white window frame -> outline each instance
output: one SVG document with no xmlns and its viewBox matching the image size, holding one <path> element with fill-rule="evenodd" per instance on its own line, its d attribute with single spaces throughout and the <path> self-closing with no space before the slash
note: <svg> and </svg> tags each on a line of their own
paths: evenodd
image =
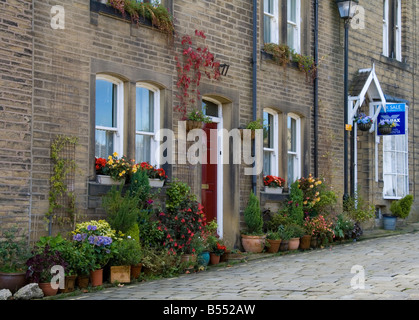
<svg viewBox="0 0 419 320">
<path fill-rule="evenodd" d="M 297 53 L 300 53 L 301 49 L 301 37 L 300 33 L 301 27 L 301 0 L 287 0 L 287 35 L 288 33 L 288 27 L 291 26 L 294 30 L 294 47 L 289 46 L 292 49 Z M 295 1 L 296 9 L 296 21 L 291 21 L 289 15 L 288 16 L 289 10 L 289 6 L 291 1 Z M 288 39 L 287 39 L 288 45 L 289 43 Z"/>
<path fill-rule="evenodd" d="M 396 4 L 397 10 L 395 14 L 397 17 L 397 23 L 398 21 L 397 25 L 395 20 L 394 25 L 394 33 L 395 31 L 394 40 L 395 44 L 396 48 L 395 47 L 396 60 L 401 61 L 402 61 L 401 39 L 402 37 L 402 17 L 401 13 L 402 11 L 402 7 L 401 0 L 396 0 Z"/>
<path fill-rule="evenodd" d="M 114 138 L 113 142 L 114 146 L 114 152 L 117 152 L 119 156 L 123 156 L 123 143 L 124 121 L 124 85 L 122 81 L 114 77 L 104 74 L 99 74 L 96 76 L 96 80 L 102 80 L 107 81 L 117 85 L 117 107 L 116 105 L 117 110 L 116 115 L 117 113 L 117 123 L 116 127 L 97 126 L 95 122 L 95 131 L 98 130 L 114 132 Z M 95 112 L 97 112 L 97 109 L 95 105 Z"/>
<path fill-rule="evenodd" d="M 408 135 L 408 107 L 406 104 L 405 119 L 405 134 L 403 137 L 405 140 L 405 151 L 395 150 L 385 150 L 385 140 L 393 139 L 397 136 L 388 135 L 390 136 L 382 136 L 383 140 L 383 179 L 384 183 L 383 188 L 383 199 L 400 199 L 409 194 L 409 164 L 408 160 L 409 154 L 408 142 L 409 144 Z M 387 152 L 391 152 L 395 154 L 404 154 L 405 168 L 405 173 L 390 172 L 386 172 L 386 167 L 384 164 L 385 158 L 386 160 L 385 153 Z M 386 185 L 386 181 L 385 176 L 396 176 L 396 185 L 394 186 L 396 191 L 396 195 L 387 195 L 385 191 L 389 188 Z M 397 189 L 397 177 L 401 177 L 399 176 L 404 176 L 405 180 L 405 190 L 406 190 L 405 194 L 398 194 Z M 395 159 L 397 162 L 397 156 Z"/>
<path fill-rule="evenodd" d="M 389 1 L 387 0 L 383 0 L 383 55 L 387 57 L 389 56 Z"/>
<path fill-rule="evenodd" d="M 296 120 L 296 150 L 295 152 L 288 150 L 288 140 L 287 143 L 287 179 L 289 176 L 288 159 L 289 155 L 291 155 L 295 156 L 294 169 L 294 174 L 293 172 L 294 180 L 294 181 L 288 181 L 288 185 L 290 186 L 293 182 L 298 179 L 301 178 L 301 117 L 296 114 L 290 113 L 287 116 L 287 135 L 286 139 L 288 139 L 288 118 L 290 118 Z"/>
<path fill-rule="evenodd" d="M 264 39 L 266 43 L 272 43 L 279 44 L 279 7 L 278 0 L 271 0 L 272 2 L 272 6 L 273 12 L 270 12 L 266 11 L 266 1 L 271 1 L 269 0 L 264 0 L 264 20 L 266 16 L 270 21 L 270 39 L 265 39 L 265 30 L 264 33 Z"/>
<path fill-rule="evenodd" d="M 270 160 L 271 166 L 271 170 L 270 175 L 278 176 L 279 174 L 278 163 L 279 145 L 279 141 L 278 136 L 279 138 L 278 119 L 278 113 L 274 110 L 269 108 L 265 108 L 262 112 L 272 115 L 273 119 L 273 148 L 263 148 L 263 152 L 270 152 L 271 154 Z"/>
<path fill-rule="evenodd" d="M 159 168 L 160 164 L 160 159 L 156 159 L 156 151 L 160 143 L 156 139 L 156 134 L 159 129 L 160 131 L 160 90 L 156 87 L 147 83 L 139 82 L 136 84 L 136 88 L 144 88 L 153 92 L 154 93 L 153 120 L 153 131 L 149 132 L 145 131 L 135 131 L 135 141 L 137 136 L 138 135 L 151 136 L 150 155 L 151 159 L 150 160 L 150 164 Z M 135 112 L 136 110 L 136 106 L 135 104 Z M 137 161 L 138 163 L 138 159 L 134 159 Z M 137 150 L 135 150 L 136 155 Z M 136 129 L 136 123 L 135 126 Z M 137 95 L 136 98 L 137 100 Z"/>
</svg>

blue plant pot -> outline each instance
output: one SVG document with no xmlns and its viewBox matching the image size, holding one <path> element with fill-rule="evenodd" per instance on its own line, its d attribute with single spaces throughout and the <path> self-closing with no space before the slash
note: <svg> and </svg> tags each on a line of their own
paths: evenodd
<svg viewBox="0 0 419 320">
<path fill-rule="evenodd" d="M 383 222 L 384 230 L 395 230 L 396 228 L 397 217 L 393 216 L 389 216 L 383 215 Z"/>
<path fill-rule="evenodd" d="M 202 252 L 202 253 L 198 255 L 198 261 L 199 265 L 206 266 L 208 266 L 210 259 L 210 253 L 208 252 Z"/>
</svg>

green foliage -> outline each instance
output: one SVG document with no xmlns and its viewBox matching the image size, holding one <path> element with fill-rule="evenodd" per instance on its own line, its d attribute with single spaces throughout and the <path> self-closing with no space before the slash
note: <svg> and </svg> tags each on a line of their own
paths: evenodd
<svg viewBox="0 0 419 320">
<path fill-rule="evenodd" d="M 290 192 L 290 200 L 287 204 L 285 208 L 284 214 L 289 217 L 290 220 L 294 223 L 300 225 L 302 225 L 304 220 L 303 199 L 303 191 L 299 188 L 299 184 L 297 180 L 291 185 Z"/>
<path fill-rule="evenodd" d="M 182 202 L 190 200 L 191 201 L 196 201 L 196 196 L 192 194 L 191 189 L 189 185 L 183 182 L 177 180 L 170 183 L 169 187 L 166 191 L 167 200 L 166 201 L 166 207 L 169 211 L 172 210 L 176 210 L 182 203 Z"/>
<path fill-rule="evenodd" d="M 354 222 L 350 219 L 344 214 L 339 214 L 336 216 L 336 220 L 334 223 L 333 233 L 334 232 L 336 238 L 339 239 L 350 238 L 354 229 Z"/>
<path fill-rule="evenodd" d="M 102 203 L 105 210 L 107 214 L 107 219 L 112 228 L 125 234 L 137 221 L 140 211 L 138 207 L 138 199 L 136 196 L 132 196 L 127 193 L 124 197 L 122 194 L 122 186 L 119 187 L 113 186 L 111 190 L 102 198 Z"/>
<path fill-rule="evenodd" d="M 305 232 L 304 228 L 300 225 L 295 223 L 291 223 L 284 226 L 284 227 L 291 238 L 299 238 L 303 236 L 304 236 Z"/>
<path fill-rule="evenodd" d="M 407 218 L 411 210 L 411 207 L 413 203 L 413 196 L 411 195 L 406 195 L 405 197 L 399 200 L 394 201 L 391 203 L 390 210 L 391 211 L 393 215 L 403 219 Z"/>
<path fill-rule="evenodd" d="M 149 248 L 143 247 L 143 256 L 142 263 L 144 268 L 146 269 L 145 272 L 149 272 L 151 276 L 168 277 L 176 276 L 180 273 L 181 269 L 179 268 L 180 262 L 180 255 L 169 254 L 166 249 L 156 248 Z"/>
<path fill-rule="evenodd" d="M 141 262 L 143 255 L 141 246 L 139 242 L 133 239 L 128 238 L 115 242 L 115 252 L 110 260 L 110 264 L 113 266 L 135 265 Z"/>
<path fill-rule="evenodd" d="M 350 197 L 345 201 L 344 206 L 344 213 L 346 213 L 348 217 L 354 221 L 359 223 L 371 220 L 375 217 L 375 206 L 365 203 L 364 199 L 357 193 L 354 197 Z"/>
<path fill-rule="evenodd" d="M 17 240 L 18 230 L 16 226 L 11 228 L 3 231 L 3 240 L 0 241 L 0 271 L 9 273 L 20 272 L 26 270 L 25 262 L 30 256 L 30 250 L 26 241 L 22 238 L 19 240 Z"/>
<path fill-rule="evenodd" d="M 291 230 L 290 230 L 285 226 L 287 225 L 280 225 L 277 232 L 281 240 L 288 240 L 292 238 Z"/>
<path fill-rule="evenodd" d="M 138 223 L 135 223 L 127 230 L 126 235 L 127 237 L 139 242 L 140 242 L 140 231 Z"/>
<path fill-rule="evenodd" d="M 147 208 L 147 200 L 151 199 L 151 188 L 149 183 L 149 179 L 146 170 L 137 170 L 131 177 L 130 186 L 127 193 L 128 195 L 133 197 L 137 197 L 138 201 L 137 207 L 140 209 Z"/>
<path fill-rule="evenodd" d="M 244 220 L 247 227 L 246 233 L 255 235 L 262 234 L 263 224 L 263 218 L 261 213 L 259 200 L 255 194 L 251 192 L 249 200 L 244 212 Z"/>
<path fill-rule="evenodd" d="M 257 119 L 259 120 L 252 121 L 247 124 L 246 129 L 254 130 L 259 129 L 264 129 L 264 124 L 263 126 L 262 121 L 261 119 Z"/>
</svg>

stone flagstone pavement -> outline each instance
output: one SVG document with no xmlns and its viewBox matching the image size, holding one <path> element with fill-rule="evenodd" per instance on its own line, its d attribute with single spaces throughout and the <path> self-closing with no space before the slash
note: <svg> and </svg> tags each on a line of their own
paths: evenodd
<svg viewBox="0 0 419 320">
<path fill-rule="evenodd" d="M 175 278 L 154 280 L 122 287 L 112 287 L 96 292 L 65 298 L 69 300 L 141 300 L 145 299 L 158 300 L 285 300 L 357 300 L 361 299 L 378 300 L 382 299 L 397 300 L 419 300 L 419 232 L 372 239 L 303 252 L 252 260 L 228 267 L 213 267 L 206 271 L 193 274 L 186 274 Z M 364 274 L 365 282 L 361 281 Z"/>
</svg>

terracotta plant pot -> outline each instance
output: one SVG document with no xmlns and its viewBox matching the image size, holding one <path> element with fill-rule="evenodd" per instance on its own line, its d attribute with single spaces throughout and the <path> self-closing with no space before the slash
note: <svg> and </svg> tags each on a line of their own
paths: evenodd
<svg viewBox="0 0 419 320">
<path fill-rule="evenodd" d="M 292 238 L 289 240 L 288 249 L 289 250 L 297 250 L 299 248 L 300 242 L 300 238 Z"/>
<path fill-rule="evenodd" d="M 26 273 L 6 273 L 0 272 L 0 290 L 3 289 L 9 289 L 12 293 L 13 294 L 17 292 L 20 288 L 24 287 L 27 283 L 26 277 Z"/>
<path fill-rule="evenodd" d="M 220 263 L 220 256 L 215 254 L 216 253 L 210 253 L 210 264 L 215 265 Z"/>
<path fill-rule="evenodd" d="M 132 265 L 131 268 L 131 278 L 136 279 L 138 279 L 141 273 L 142 268 L 142 264 L 140 263 L 136 265 Z"/>
<path fill-rule="evenodd" d="M 100 286 L 103 284 L 103 269 L 97 269 L 99 270 L 94 270 L 90 272 L 90 280 L 93 287 Z"/>
<path fill-rule="evenodd" d="M 269 243 L 269 247 L 267 252 L 270 253 L 277 253 L 279 251 L 280 243 L 281 245 L 281 240 L 275 240 L 267 239 L 268 243 Z"/>
<path fill-rule="evenodd" d="M 76 282 L 77 286 L 81 289 L 86 289 L 88 287 L 90 279 L 90 276 L 88 275 L 79 275 L 76 280 Z"/>
<path fill-rule="evenodd" d="M 280 246 L 279 251 L 284 252 L 282 251 L 287 251 L 288 249 L 289 240 L 282 240 L 280 244 Z"/>
<path fill-rule="evenodd" d="M 43 291 L 45 297 L 46 296 L 53 296 L 57 294 L 58 290 L 58 288 L 54 289 L 54 287 L 53 289 L 50 282 L 46 282 L 48 283 L 38 283 L 39 288 Z"/>
<path fill-rule="evenodd" d="M 265 247 L 266 235 L 261 236 L 243 235 L 242 233 L 242 243 L 243 247 L 246 252 L 257 253 L 261 253 Z"/>
<path fill-rule="evenodd" d="M 184 262 L 196 262 L 197 258 L 197 256 L 193 254 L 182 254 L 181 259 L 181 263 Z"/>
<path fill-rule="evenodd" d="M 65 288 L 63 289 L 59 289 L 59 292 L 63 293 L 67 293 L 72 292 L 74 291 L 77 277 L 77 275 L 73 275 L 71 276 L 66 276 L 65 279 Z"/>
<path fill-rule="evenodd" d="M 110 269 L 110 283 L 118 282 L 121 283 L 130 283 L 131 281 L 131 266 L 127 265 L 129 266 L 111 266 Z"/>
<path fill-rule="evenodd" d="M 306 250 L 310 249 L 311 237 L 311 235 L 303 235 L 305 236 L 301 237 L 300 242 L 300 249 L 305 250 Z"/>
</svg>

